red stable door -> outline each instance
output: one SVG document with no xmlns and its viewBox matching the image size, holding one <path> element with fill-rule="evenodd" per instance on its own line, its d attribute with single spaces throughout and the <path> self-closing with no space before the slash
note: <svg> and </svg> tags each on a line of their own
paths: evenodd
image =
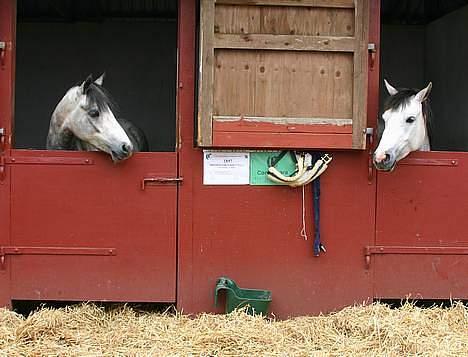
<svg viewBox="0 0 468 357">
<path fill-rule="evenodd" d="M 367 260 L 374 272 L 374 296 L 378 298 L 403 298 L 408 296 L 412 298 L 433 299 L 468 298 L 468 227 L 467 223 L 468 201 L 468 188 L 466 181 L 468 174 L 468 154 L 463 152 L 417 152 L 403 160 L 392 173 L 378 173 L 377 194 L 376 246 L 367 247 Z"/>
<path fill-rule="evenodd" d="M 108 156 L 101 153 L 28 150 L 17 150 L 10 147 L 8 140 L 11 136 L 13 119 L 15 14 L 14 1 L 0 0 L 0 41 L 6 42 L 6 50 L 2 50 L 0 78 L 0 121 L 6 141 L 1 153 L 0 212 L 2 232 L 0 239 L 0 305 L 8 305 L 13 299 L 30 300 L 86 300 L 175 302 L 176 297 L 176 231 L 177 209 L 177 152 L 158 152 L 138 153 L 124 163 L 114 165 Z"/>
</svg>

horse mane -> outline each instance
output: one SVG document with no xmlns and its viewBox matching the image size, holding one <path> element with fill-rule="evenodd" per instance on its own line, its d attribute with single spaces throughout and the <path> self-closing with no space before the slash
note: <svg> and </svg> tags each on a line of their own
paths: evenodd
<svg viewBox="0 0 468 357">
<path fill-rule="evenodd" d="M 87 105 L 91 107 L 91 106 L 96 105 L 99 111 L 104 111 L 108 108 L 113 112 L 116 117 L 117 115 L 118 106 L 115 101 L 108 91 L 103 87 L 93 82 L 87 87 L 87 88 L 85 93 L 87 97 Z"/>
<path fill-rule="evenodd" d="M 401 107 L 403 108 L 409 104 L 411 97 L 415 96 L 420 90 L 412 88 L 397 88 L 398 92 L 395 94 L 388 97 L 387 98 L 384 104 L 384 111 L 389 110 L 396 110 Z M 429 98 L 425 98 L 427 99 L 422 102 L 422 110 L 426 125 L 427 133 L 429 140 L 430 145 L 432 141 L 432 111 Z"/>
</svg>

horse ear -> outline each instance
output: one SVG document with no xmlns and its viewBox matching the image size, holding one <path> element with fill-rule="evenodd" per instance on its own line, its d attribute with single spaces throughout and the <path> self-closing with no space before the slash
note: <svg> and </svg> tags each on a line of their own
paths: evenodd
<svg viewBox="0 0 468 357">
<path fill-rule="evenodd" d="M 93 81 L 91 73 L 84 82 L 80 86 L 82 94 L 86 94 L 87 90 Z"/>
<path fill-rule="evenodd" d="M 390 84 L 385 78 L 384 81 L 384 82 L 387 90 L 390 95 L 392 96 L 398 93 L 398 90 L 391 85 Z"/>
<path fill-rule="evenodd" d="M 415 99 L 422 103 L 424 101 L 428 98 L 432 88 L 432 82 L 430 82 L 426 87 L 417 93 Z"/>
<path fill-rule="evenodd" d="M 105 73 L 106 72 L 102 73 L 100 77 L 97 78 L 94 82 L 94 83 L 99 85 L 100 86 L 104 85 L 103 84 L 103 82 L 105 77 Z"/>
</svg>

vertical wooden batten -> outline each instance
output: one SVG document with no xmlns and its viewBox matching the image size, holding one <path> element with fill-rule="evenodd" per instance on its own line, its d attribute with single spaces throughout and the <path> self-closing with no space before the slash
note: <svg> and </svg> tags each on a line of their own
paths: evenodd
<svg viewBox="0 0 468 357">
<path fill-rule="evenodd" d="M 369 18 L 369 0 L 355 0 L 356 12 L 355 10 L 356 22 L 356 28 L 355 39 L 356 48 L 354 54 L 354 65 L 353 108 L 353 149 L 365 149 L 366 141 L 366 135 L 365 133 L 367 121 L 367 113 L 368 59 Z"/>
<path fill-rule="evenodd" d="M 200 21 L 200 39 L 199 78 L 198 117 L 198 130 L 197 141 L 199 146 L 212 146 L 212 140 L 213 90 L 212 92 L 214 73 L 214 28 L 215 4 L 213 0 L 201 0 Z"/>
</svg>

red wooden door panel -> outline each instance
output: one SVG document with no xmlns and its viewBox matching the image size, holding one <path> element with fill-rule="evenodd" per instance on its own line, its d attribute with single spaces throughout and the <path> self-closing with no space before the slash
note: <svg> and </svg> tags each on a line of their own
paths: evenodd
<svg viewBox="0 0 468 357">
<path fill-rule="evenodd" d="M 448 152 L 413 153 L 399 165 L 393 173 L 378 173 L 377 204 L 376 247 L 371 247 L 369 254 L 373 257 L 370 262 L 375 272 L 375 297 L 400 298 L 410 294 L 414 297 L 427 298 L 468 298 L 468 281 L 466 273 L 468 269 L 468 227 L 466 223 L 468 208 L 468 187 L 465 182 L 468 175 L 468 153 Z"/>
<path fill-rule="evenodd" d="M 10 141 L 13 125 L 13 103 L 15 63 L 15 31 L 16 13 L 14 0 L 0 0 L 0 126 L 3 130 L 5 140 L 0 142 L 0 290 L 0 306 L 9 305 L 12 299 L 59 300 L 165 301 L 174 302 L 176 298 L 176 253 L 177 183 L 154 184 L 150 179 L 159 177 L 172 178 L 177 177 L 177 152 L 139 153 L 123 163 L 114 165 L 108 156 L 101 153 L 17 150 L 10 148 Z"/>
<path fill-rule="evenodd" d="M 11 171 L 11 245 L 19 248 L 18 254 L 9 255 L 12 282 L 11 295 L 13 299 L 148 301 L 175 301 L 176 269 L 176 202 L 177 188 L 176 184 L 142 185 L 143 178 L 164 177 L 177 177 L 176 153 L 140 153 L 123 163 L 114 165 L 108 156 L 100 153 L 13 150 L 8 166 Z"/>
<path fill-rule="evenodd" d="M 14 72 L 14 52 L 12 49 L 12 44 L 14 37 L 14 24 L 15 8 L 12 1 L 4 0 L 0 0 L 0 231 L 0 247 L 9 244 L 9 232 L 10 224 L 9 220 L 10 212 L 10 177 L 9 172 L 5 171 L 3 166 L 4 158 L 7 154 L 9 150 L 9 136 L 11 132 L 11 121 L 13 104 Z M 7 262 L 0 264 L 0 306 L 8 306 L 10 303 L 10 276 L 7 268 L 8 264 Z M 0 254 L 0 263 L 2 262 L 2 258 Z"/>
</svg>

